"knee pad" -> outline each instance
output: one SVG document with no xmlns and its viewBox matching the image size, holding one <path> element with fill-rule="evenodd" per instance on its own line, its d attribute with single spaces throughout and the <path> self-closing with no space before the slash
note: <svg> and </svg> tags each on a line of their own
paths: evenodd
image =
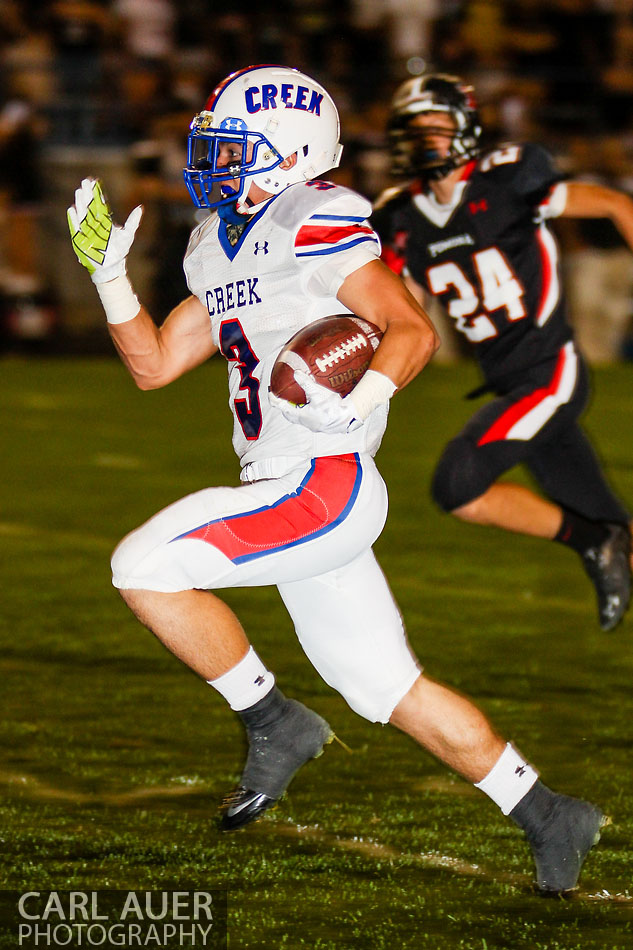
<svg viewBox="0 0 633 950">
<path fill-rule="evenodd" d="M 413 660 L 408 674 L 392 684 L 388 690 L 369 690 L 362 691 L 356 688 L 342 687 L 332 684 L 353 711 L 363 718 L 373 723 L 387 724 L 394 710 L 400 702 L 404 698 L 420 675 L 421 671 L 418 665 Z"/>
<path fill-rule="evenodd" d="M 169 545 L 157 543 L 147 523 L 123 538 L 112 554 L 111 562 L 113 586 L 120 589 L 145 589 L 166 592 L 185 589 L 195 585 L 183 583 L 172 584 L 172 577 L 175 572 L 169 569 L 168 562 Z"/>
<path fill-rule="evenodd" d="M 113 553 L 111 559 L 111 567 L 114 578 L 126 578 L 133 577 L 138 566 L 145 556 L 147 552 L 146 546 L 143 542 L 138 530 L 132 532 L 120 541 Z M 115 587 L 119 585 L 115 579 Z"/>
<path fill-rule="evenodd" d="M 176 544 L 157 536 L 151 521 L 123 539 L 113 553 L 111 562 L 113 586 L 122 589 L 143 589 L 167 593 L 193 589 L 213 589 L 228 585 L 224 582 L 234 569 L 231 561 L 215 547 L 200 540 L 184 539 Z"/>
<path fill-rule="evenodd" d="M 451 512 L 483 494 L 496 478 L 496 474 L 487 461 L 487 446 L 479 447 L 467 437 L 460 435 L 451 441 L 446 447 L 440 459 L 433 476 L 431 490 L 433 500 L 444 512 Z"/>
</svg>

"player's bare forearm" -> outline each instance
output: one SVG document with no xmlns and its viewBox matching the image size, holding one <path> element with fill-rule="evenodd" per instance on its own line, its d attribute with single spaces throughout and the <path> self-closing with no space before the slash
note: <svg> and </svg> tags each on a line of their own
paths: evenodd
<svg viewBox="0 0 633 950">
<path fill-rule="evenodd" d="M 571 182 L 566 185 L 567 195 L 563 216 L 581 218 L 610 218 L 617 227 L 629 247 L 633 250 L 633 199 L 623 192 L 604 186 L 581 182 Z"/>
<path fill-rule="evenodd" d="M 109 331 L 118 353 L 139 388 L 145 390 L 163 387 L 210 357 L 217 349 L 212 342 L 209 319 L 206 311 L 195 297 L 190 297 L 177 306 L 169 315 L 161 327 L 157 327 L 144 306 L 133 319 L 119 324 L 109 324 Z"/>
<path fill-rule="evenodd" d="M 108 324 L 108 329 L 116 349 L 122 361 L 139 387 L 143 389 L 154 388 L 150 385 L 144 385 L 145 382 L 158 377 L 162 359 L 159 331 L 145 308 L 141 307 L 139 313 L 131 320 L 118 324 Z"/>
<path fill-rule="evenodd" d="M 371 369 L 388 376 L 398 389 L 402 389 L 423 369 L 439 346 L 439 339 L 428 316 L 406 287 L 401 279 L 391 271 L 379 260 L 368 263 L 347 277 L 336 296 L 342 303 L 356 314 L 369 320 L 385 331 L 381 342 L 371 362 Z"/>
<path fill-rule="evenodd" d="M 380 345 L 370 365 L 372 369 L 389 377 L 400 390 L 413 380 L 431 359 L 439 346 L 440 341 L 432 325 L 417 303 L 412 314 L 405 307 L 401 313 L 392 313 Z"/>
</svg>

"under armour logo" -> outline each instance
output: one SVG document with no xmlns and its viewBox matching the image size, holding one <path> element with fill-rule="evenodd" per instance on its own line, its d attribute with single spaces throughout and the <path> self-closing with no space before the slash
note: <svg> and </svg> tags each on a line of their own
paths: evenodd
<svg viewBox="0 0 633 950">
<path fill-rule="evenodd" d="M 221 121 L 219 128 L 231 131 L 245 131 L 247 128 L 245 121 L 237 117 L 228 117 Z"/>
<path fill-rule="evenodd" d="M 525 773 L 526 769 L 524 765 L 519 765 L 515 770 L 515 775 L 519 775 L 521 778 Z"/>
<path fill-rule="evenodd" d="M 484 212 L 488 210 L 488 205 L 487 200 L 484 198 L 477 201 L 471 201 L 468 206 L 471 214 L 475 214 L 480 211 Z"/>
<path fill-rule="evenodd" d="M 263 684 L 265 682 L 265 678 L 263 675 L 259 675 L 254 682 L 254 684 L 259 686 Z"/>
<path fill-rule="evenodd" d="M 256 241 L 254 247 L 254 254 L 257 255 L 262 250 L 264 254 L 268 254 L 268 242 L 265 240 L 261 246 L 259 241 Z"/>
</svg>

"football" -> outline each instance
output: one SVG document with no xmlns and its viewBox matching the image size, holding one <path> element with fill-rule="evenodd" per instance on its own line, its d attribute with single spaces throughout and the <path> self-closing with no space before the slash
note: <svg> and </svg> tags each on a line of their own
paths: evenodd
<svg viewBox="0 0 633 950">
<path fill-rule="evenodd" d="M 294 371 L 299 369 L 308 374 L 319 384 L 343 396 L 348 395 L 365 373 L 383 334 L 377 326 L 366 320 L 351 314 L 341 314 L 320 319 L 302 329 L 289 340 L 277 357 L 271 375 L 270 390 L 277 396 L 297 405 L 306 404 L 305 393 L 294 378 Z"/>
</svg>

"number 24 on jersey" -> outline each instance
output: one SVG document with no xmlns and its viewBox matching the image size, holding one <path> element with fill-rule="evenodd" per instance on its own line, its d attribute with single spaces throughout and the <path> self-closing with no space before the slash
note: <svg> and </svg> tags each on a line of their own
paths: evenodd
<svg viewBox="0 0 633 950">
<path fill-rule="evenodd" d="M 447 303 L 447 312 L 456 322 L 456 329 L 464 334 L 473 344 L 497 336 L 497 330 L 487 314 L 505 307 L 507 319 L 513 321 L 525 318 L 526 312 L 523 302 L 524 289 L 505 258 L 498 248 L 492 247 L 476 252 L 472 257 L 481 290 L 479 295 L 461 268 L 454 262 L 448 261 L 431 267 L 428 272 L 429 287 L 435 295 L 440 295 L 452 288 L 457 294 Z M 474 316 L 482 308 L 485 312 Z"/>
</svg>

